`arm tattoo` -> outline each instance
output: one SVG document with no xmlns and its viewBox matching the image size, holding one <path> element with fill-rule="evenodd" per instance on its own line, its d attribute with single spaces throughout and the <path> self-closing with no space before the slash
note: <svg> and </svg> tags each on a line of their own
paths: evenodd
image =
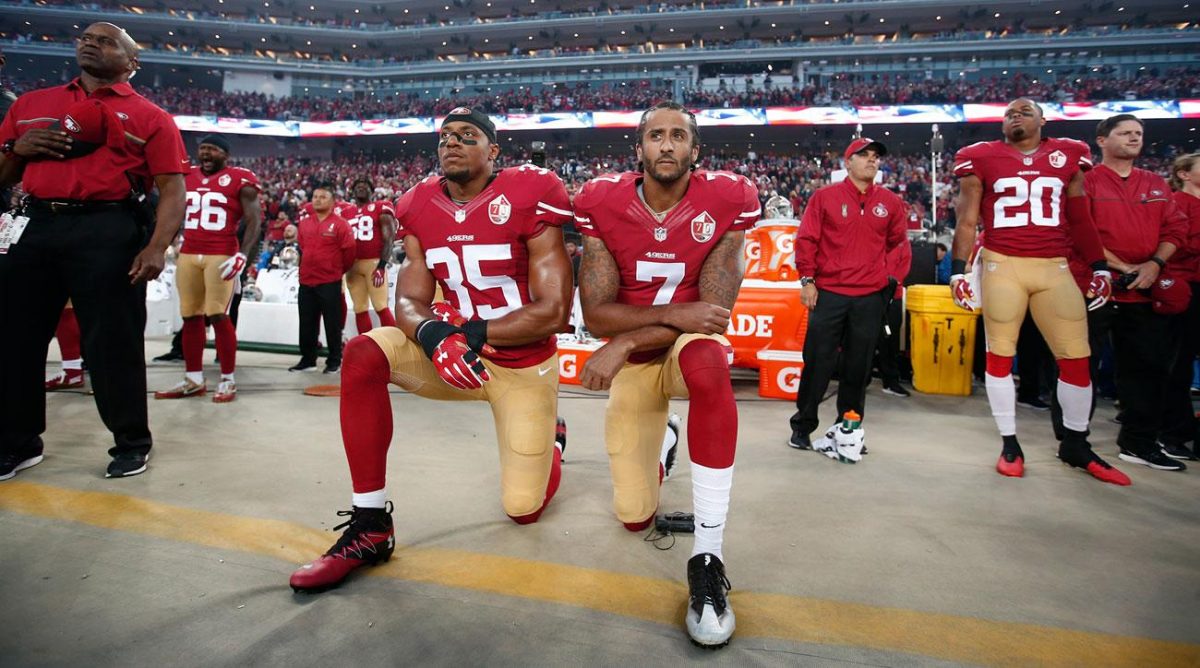
<svg viewBox="0 0 1200 668">
<path fill-rule="evenodd" d="M 699 281 L 701 300 L 727 308 L 732 309 L 737 298 L 744 274 L 744 256 L 743 252 L 744 232 L 732 231 L 725 234 L 710 252 L 701 269 Z"/>
<path fill-rule="evenodd" d="M 619 273 L 614 259 L 602 240 L 594 237 L 584 237 L 584 250 L 578 276 L 581 303 L 586 306 L 613 302 L 617 297 L 619 285 Z"/>
</svg>

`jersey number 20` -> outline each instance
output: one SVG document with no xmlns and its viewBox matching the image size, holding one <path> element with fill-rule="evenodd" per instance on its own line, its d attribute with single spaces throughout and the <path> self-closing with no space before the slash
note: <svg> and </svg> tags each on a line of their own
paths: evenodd
<svg viewBox="0 0 1200 668">
<path fill-rule="evenodd" d="M 1058 177 L 1042 176 L 1029 181 L 1019 177 L 1010 177 L 998 179 L 993 183 L 993 192 L 1002 195 L 995 200 L 993 212 L 993 228 L 1021 227 L 1031 223 L 1041 226 L 1056 226 L 1060 225 L 1061 197 L 1063 182 Z M 1009 209 L 1019 209 L 1010 213 Z"/>
</svg>

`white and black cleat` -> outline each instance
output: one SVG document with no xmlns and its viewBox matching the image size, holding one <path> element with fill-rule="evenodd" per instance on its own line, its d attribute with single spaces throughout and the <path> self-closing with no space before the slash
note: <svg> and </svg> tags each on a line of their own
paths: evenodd
<svg viewBox="0 0 1200 668">
<path fill-rule="evenodd" d="M 669 480 L 676 466 L 679 441 L 681 419 L 678 414 L 672 413 L 668 416 L 667 425 L 667 430 L 664 434 L 664 439 L 659 459 L 663 469 L 663 481 Z"/>
<path fill-rule="evenodd" d="M 688 563 L 689 600 L 685 618 L 687 631 L 693 644 L 706 649 L 717 649 L 727 645 L 735 629 L 735 617 L 726 595 L 731 588 L 720 559 L 711 553 L 703 553 L 692 557 Z"/>
</svg>

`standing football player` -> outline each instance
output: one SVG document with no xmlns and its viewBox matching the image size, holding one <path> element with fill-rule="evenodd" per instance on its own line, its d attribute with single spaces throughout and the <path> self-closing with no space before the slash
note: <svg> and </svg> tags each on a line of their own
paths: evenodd
<svg viewBox="0 0 1200 668">
<path fill-rule="evenodd" d="M 570 203 L 563 183 L 550 171 L 530 165 L 495 170 L 499 149 L 493 122 L 482 112 L 459 106 L 444 119 L 439 134 L 438 155 L 444 176 L 429 176 L 398 200 L 395 212 L 407 254 L 399 275 L 396 300 L 398 327 L 380 327 L 352 339 L 345 348 L 340 405 L 342 434 L 353 485 L 352 508 L 344 534 L 325 554 L 293 573 L 290 584 L 297 591 L 319 591 L 340 584 L 354 568 L 388 560 L 394 547 L 394 532 L 385 486 L 386 461 L 393 430 L 389 381 L 430 400 L 485 400 L 491 405 L 498 438 L 503 511 L 517 524 L 535 523 L 559 488 L 561 453 L 555 444 L 558 371 L 555 334 L 565 329 L 571 303 L 572 277 L 560 227 L 570 220 Z M 438 286 L 449 301 L 432 304 Z"/>
<path fill-rule="evenodd" d="M 228 314 L 236 280 L 256 252 L 261 219 L 259 199 L 260 186 L 257 176 L 247 169 L 227 165 L 231 146 L 225 137 L 213 134 L 202 138 L 198 148 L 199 165 L 193 165 L 186 177 L 186 211 L 183 226 L 183 241 L 176 264 L 176 277 L 183 320 L 182 343 L 186 377 L 171 389 L 155 392 L 155 399 L 174 399 L 202 396 L 207 392 L 203 372 L 203 354 L 206 335 L 206 319 L 214 327 L 216 352 L 220 362 L 221 380 L 212 400 L 218 404 L 236 400 L 235 368 L 237 347 L 236 329 Z M 236 235 L 240 221 L 244 227 L 240 242 Z"/>
<path fill-rule="evenodd" d="M 372 327 L 368 308 L 375 308 L 381 326 L 396 326 L 396 321 L 388 305 L 387 287 L 387 265 L 391 255 L 395 229 L 394 208 L 388 201 L 369 202 L 375 188 L 368 178 L 360 177 L 352 184 L 353 208 L 340 214 L 350 223 L 356 240 L 356 263 L 345 276 L 348 289 L 352 300 L 358 334 L 367 333 Z"/>
<path fill-rule="evenodd" d="M 605 426 L 617 518 L 631 531 L 641 531 L 654 521 L 664 469 L 660 459 L 670 397 L 689 398 L 689 428 L 696 530 L 693 554 L 687 565 L 690 596 L 685 617 L 686 629 L 695 643 L 714 648 L 728 643 L 736 623 L 726 595 L 730 586 L 723 565 L 722 543 L 732 481 L 738 416 L 730 380 L 728 342 L 723 336 L 743 278 L 743 233 L 757 221 L 761 211 L 756 189 L 745 177 L 730 173 L 693 169 L 700 151 L 696 117 L 676 102 L 662 102 L 642 114 L 635 149 L 643 171 L 601 176 L 587 183 L 575 199 L 575 220 L 585 239 L 579 282 L 584 319 L 591 333 L 611 339 L 593 354 L 582 371 L 580 383 L 592 390 L 610 390 Z"/>
<path fill-rule="evenodd" d="M 975 296 L 966 275 L 966 261 L 974 246 L 979 222 L 984 228 L 981 256 L 981 306 L 987 344 L 985 385 L 991 409 L 1004 443 L 996 471 L 1005 476 L 1022 477 L 1025 458 L 1016 437 L 1016 394 L 1011 371 L 1019 331 L 1028 309 L 1056 358 L 1059 374 L 1056 395 L 1063 412 L 1064 434 L 1057 456 L 1065 463 L 1084 470 L 1100 480 L 1119 485 L 1130 485 L 1129 478 L 1096 455 L 1087 440 L 1092 395 L 1086 310 L 1100 308 L 1111 295 L 1111 277 L 1084 190 L 1084 171 L 1092 166 L 1089 146 L 1076 140 L 1043 138 L 1041 132 L 1045 122 L 1040 106 L 1024 97 L 1008 104 L 1002 124 L 1004 139 L 973 144 L 958 151 L 953 167 L 961 188 L 953 247 L 952 292 L 957 305 L 971 311 Z M 1072 277 L 1067 259 L 1073 248 L 1092 270 L 1086 304 Z"/>
</svg>

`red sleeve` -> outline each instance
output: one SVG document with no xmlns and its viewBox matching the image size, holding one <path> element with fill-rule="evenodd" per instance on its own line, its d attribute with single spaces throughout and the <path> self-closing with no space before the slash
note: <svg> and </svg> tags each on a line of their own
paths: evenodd
<svg viewBox="0 0 1200 668">
<path fill-rule="evenodd" d="M 398 240 L 402 239 L 410 233 L 408 226 L 405 221 L 409 209 L 414 196 L 413 193 L 420 185 L 420 183 L 403 194 L 396 202 L 393 209 L 393 214 L 396 220 L 397 229 L 395 238 Z"/>
<path fill-rule="evenodd" d="M 191 168 L 180 132 L 172 116 L 159 109 L 154 126 L 144 146 L 144 152 L 150 174 L 154 176 L 165 174 L 184 174 Z"/>
<path fill-rule="evenodd" d="M 889 242 L 886 258 L 886 266 L 888 275 L 902 284 L 910 271 L 912 254 L 911 245 L 905 231 L 900 242 L 893 245 Z M 907 215 L 907 211 L 902 211 L 898 216 L 902 223 Z M 889 229 L 891 232 L 892 224 Z"/>
<path fill-rule="evenodd" d="M 907 221 L 909 210 L 908 206 L 904 204 L 902 200 L 896 198 L 889 221 L 885 246 L 889 251 L 902 245 L 907 245 L 908 238 L 907 233 L 908 226 Z M 909 255 L 911 260 L 911 251 Z"/>
<path fill-rule="evenodd" d="M 254 188 L 257 191 L 261 192 L 262 188 L 258 178 L 256 174 L 249 170 L 244 169 L 239 171 L 240 182 L 239 193 L 241 188 L 250 187 Z"/>
<path fill-rule="evenodd" d="M 960 178 L 977 174 L 977 171 L 974 162 L 975 155 L 971 148 L 975 145 L 972 145 L 959 150 L 955 156 L 952 170 L 955 177 Z"/>
<path fill-rule="evenodd" d="M 599 198 L 595 193 L 601 186 L 597 178 L 585 184 L 577 193 L 573 201 L 574 219 L 576 228 L 582 235 L 601 238 L 593 220 L 595 204 Z"/>
<path fill-rule="evenodd" d="M 803 213 L 795 244 L 795 263 L 800 277 L 815 276 L 817 251 L 821 235 L 822 201 L 824 197 L 824 190 L 818 190 L 810 198 Z"/>
<path fill-rule="evenodd" d="M 339 219 L 338 227 L 339 244 L 342 256 L 342 272 L 344 273 L 352 268 L 356 261 L 356 254 L 357 245 L 352 230 L 347 222 L 343 219 Z"/>
<path fill-rule="evenodd" d="M 743 175 L 740 179 L 741 191 L 741 206 L 732 230 L 745 230 L 753 227 L 756 222 L 760 219 L 762 210 L 757 188 Z"/>
<path fill-rule="evenodd" d="M 536 203 L 535 210 L 537 229 L 539 230 L 544 226 L 560 227 L 572 221 L 572 213 L 570 199 L 562 182 L 558 177 L 551 173 L 543 177 L 546 182 L 546 187 Z"/>
<path fill-rule="evenodd" d="M 1092 266 L 1105 260 L 1104 249 L 1092 216 L 1090 200 L 1086 195 L 1076 197 L 1068 197 L 1066 203 L 1066 218 L 1070 228 L 1069 232 L 1075 249 L 1087 265 Z"/>
<path fill-rule="evenodd" d="M 1163 210 L 1163 216 L 1160 229 L 1159 243 L 1172 243 L 1178 251 L 1188 248 L 1189 226 L 1190 222 L 1187 216 L 1173 199 L 1169 199 Z M 1164 191 L 1169 192 L 1163 184 Z"/>
</svg>

